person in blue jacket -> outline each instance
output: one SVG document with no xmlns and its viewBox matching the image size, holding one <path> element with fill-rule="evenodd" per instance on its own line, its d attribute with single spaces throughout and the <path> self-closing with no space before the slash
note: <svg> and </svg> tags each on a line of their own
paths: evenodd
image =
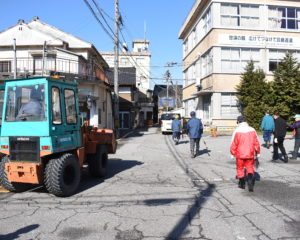
<svg viewBox="0 0 300 240">
<path fill-rule="evenodd" d="M 191 157 L 193 158 L 199 154 L 199 145 L 200 141 L 203 131 L 203 125 L 200 119 L 196 118 L 196 114 L 193 110 L 190 114 L 191 118 L 187 123 L 187 133 L 190 139 L 190 145 Z M 196 146 L 196 155 L 194 154 L 195 144 Z"/>
<path fill-rule="evenodd" d="M 275 128 L 274 120 L 272 116 L 271 117 L 268 110 L 267 112 L 266 110 L 265 115 L 262 120 L 261 127 L 261 128 L 263 132 L 263 138 L 265 142 L 265 146 L 269 149 L 270 148 L 271 136 Z"/>
<path fill-rule="evenodd" d="M 173 139 L 176 145 L 179 143 L 180 136 L 181 132 L 181 121 L 179 120 L 179 116 L 177 115 L 175 115 L 175 117 L 173 121 L 172 120 L 172 125 Z"/>
</svg>

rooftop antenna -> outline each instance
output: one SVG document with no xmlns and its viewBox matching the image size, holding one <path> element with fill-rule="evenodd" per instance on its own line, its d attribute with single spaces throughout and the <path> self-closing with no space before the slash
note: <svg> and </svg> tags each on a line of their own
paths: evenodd
<svg viewBox="0 0 300 240">
<path fill-rule="evenodd" d="M 144 21 L 144 49 L 142 50 L 147 51 L 148 51 L 147 47 L 146 46 L 146 33 L 147 27 L 146 29 L 147 25 L 146 27 L 146 21 Z"/>
<path fill-rule="evenodd" d="M 144 21 L 144 39 L 146 42 L 146 21 Z"/>
</svg>

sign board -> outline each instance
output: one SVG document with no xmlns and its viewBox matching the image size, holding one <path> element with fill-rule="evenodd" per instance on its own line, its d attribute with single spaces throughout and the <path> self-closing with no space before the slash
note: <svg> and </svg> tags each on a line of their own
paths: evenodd
<svg viewBox="0 0 300 240">
<path fill-rule="evenodd" d="M 176 104 L 175 103 L 175 98 L 160 98 L 159 101 L 159 107 L 168 107 L 166 106 L 173 108 L 174 108 Z"/>
<path fill-rule="evenodd" d="M 256 35 L 236 34 L 220 34 L 219 36 L 219 40 L 220 44 L 236 45 L 255 46 L 279 47 L 300 47 L 300 38 L 296 37 L 278 36 L 272 36 L 266 35 L 268 36 L 260 35 Z"/>
</svg>

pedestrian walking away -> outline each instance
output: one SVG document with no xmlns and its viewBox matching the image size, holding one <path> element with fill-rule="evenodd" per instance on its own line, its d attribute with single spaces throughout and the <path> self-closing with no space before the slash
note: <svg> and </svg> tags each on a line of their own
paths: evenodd
<svg viewBox="0 0 300 240">
<path fill-rule="evenodd" d="M 294 129 L 295 137 L 294 147 L 294 151 L 293 151 L 291 160 L 297 160 L 298 153 L 300 145 L 300 114 L 296 114 L 294 117 L 295 119 L 295 123 L 292 125 L 287 123 L 288 127 Z"/>
<path fill-rule="evenodd" d="M 288 161 L 288 157 L 286 153 L 286 151 L 284 147 L 284 140 L 286 135 L 287 125 L 287 124 L 283 118 L 281 118 L 279 113 L 274 113 L 273 116 L 275 120 L 274 138 L 273 141 L 273 156 L 272 160 L 274 161 L 279 159 L 278 148 L 279 148 L 282 154 L 284 159 L 283 160 L 286 164 Z"/>
<path fill-rule="evenodd" d="M 237 119 L 238 126 L 233 133 L 231 143 L 230 149 L 230 153 L 236 158 L 236 178 L 239 179 L 238 186 L 240 188 L 245 189 L 246 180 L 248 184 L 248 189 L 251 193 L 254 189 L 254 182 L 255 184 L 254 171 L 255 157 L 260 157 L 260 146 L 257 135 L 255 129 L 249 126 L 244 116 L 239 116 Z"/>
<path fill-rule="evenodd" d="M 179 115 L 175 115 L 175 117 L 172 121 L 172 125 L 173 139 L 174 143 L 177 145 L 179 142 L 181 134 L 181 128 L 182 130 L 181 123 L 181 122 L 179 118 Z"/>
<path fill-rule="evenodd" d="M 187 133 L 190 139 L 190 147 L 191 157 L 193 158 L 199 154 L 200 142 L 201 137 L 203 132 L 203 126 L 202 121 L 198 118 L 196 118 L 196 114 L 193 110 L 190 114 L 191 118 L 187 123 L 187 128 L 186 126 Z M 196 148 L 196 155 L 195 152 L 195 146 Z"/>
<path fill-rule="evenodd" d="M 274 120 L 272 116 L 271 117 L 268 110 L 267 112 L 266 110 L 265 115 L 262 120 L 261 127 L 262 132 L 263 130 L 263 138 L 265 142 L 265 146 L 269 149 L 270 147 L 271 137 L 275 127 Z"/>
</svg>

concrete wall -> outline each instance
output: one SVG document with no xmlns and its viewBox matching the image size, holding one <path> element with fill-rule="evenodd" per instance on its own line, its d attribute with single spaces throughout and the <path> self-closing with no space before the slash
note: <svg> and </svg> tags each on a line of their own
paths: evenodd
<svg viewBox="0 0 300 240">
<path fill-rule="evenodd" d="M 126 53 L 120 53 L 119 58 L 119 67 L 135 67 L 136 69 L 136 86 L 142 93 L 147 94 L 147 90 L 149 90 L 151 86 L 150 73 L 150 68 L 151 56 L 149 52 L 145 53 L 145 52 L 138 53 L 134 52 L 135 53 L 127 52 L 129 53 L 124 52 Z M 114 67 L 114 63 L 113 59 L 114 57 L 113 53 L 109 52 L 104 52 L 102 53 L 101 53 L 104 59 L 106 60 L 110 67 Z M 128 60 L 124 61 L 121 59 L 124 59 L 127 58 L 127 59 Z"/>
<path fill-rule="evenodd" d="M 191 97 L 191 94 L 195 93 L 197 90 L 195 83 L 193 84 L 192 84 L 184 88 L 183 89 L 183 101 Z"/>
</svg>

